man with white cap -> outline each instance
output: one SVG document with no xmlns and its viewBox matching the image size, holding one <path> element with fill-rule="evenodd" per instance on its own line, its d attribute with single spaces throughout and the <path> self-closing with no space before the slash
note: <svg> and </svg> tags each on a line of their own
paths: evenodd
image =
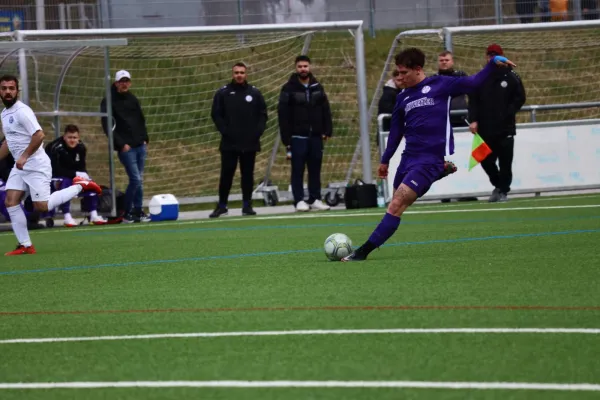
<svg viewBox="0 0 600 400">
<path fill-rule="evenodd" d="M 149 139 L 147 131 L 145 117 L 138 99 L 130 90 L 131 84 L 131 74 L 125 70 L 119 70 L 115 76 L 115 81 L 111 91 L 112 107 L 112 114 L 114 123 L 113 134 L 115 151 L 118 152 L 119 159 L 123 165 L 129 178 L 129 183 L 126 190 L 123 220 L 124 223 L 139 222 L 147 222 L 150 218 L 142 211 L 143 193 L 143 175 Z M 102 117 L 102 125 L 105 133 L 108 134 L 109 124 L 106 117 Z M 105 97 L 101 104 L 101 112 L 105 113 L 107 109 Z"/>
</svg>

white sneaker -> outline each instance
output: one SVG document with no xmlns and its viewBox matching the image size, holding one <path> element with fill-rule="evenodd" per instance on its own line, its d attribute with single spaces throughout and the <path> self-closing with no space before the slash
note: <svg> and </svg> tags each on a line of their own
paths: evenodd
<svg viewBox="0 0 600 400">
<path fill-rule="evenodd" d="M 72 218 L 65 218 L 64 221 L 64 226 L 68 228 L 78 227 L 78 223 Z"/>
<path fill-rule="evenodd" d="M 98 216 L 96 217 L 91 219 L 90 223 L 93 225 L 105 225 L 109 222 L 100 216 Z"/>
<path fill-rule="evenodd" d="M 296 211 L 301 212 L 305 212 L 309 211 L 310 208 L 308 204 L 304 201 L 301 201 L 296 204 Z"/>
<path fill-rule="evenodd" d="M 320 200 L 315 200 L 311 205 L 310 203 L 310 208 L 312 209 L 324 211 L 326 210 L 330 210 L 330 206 L 324 203 Z"/>
</svg>

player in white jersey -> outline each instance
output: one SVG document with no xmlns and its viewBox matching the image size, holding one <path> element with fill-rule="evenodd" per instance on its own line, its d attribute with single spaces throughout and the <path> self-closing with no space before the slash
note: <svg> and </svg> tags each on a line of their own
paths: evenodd
<svg viewBox="0 0 600 400">
<path fill-rule="evenodd" d="M 0 159 L 6 157 L 10 151 L 15 160 L 15 164 L 6 183 L 6 197 L 5 204 L 10 217 L 13 230 L 19 243 L 16 249 L 4 255 L 35 254 L 35 249 L 31 242 L 27 228 L 27 219 L 20 205 L 28 192 L 31 196 L 32 202 L 36 212 L 46 212 L 75 197 L 82 191 L 93 191 L 101 195 L 101 188 L 93 181 L 81 178 L 73 180 L 73 186 L 50 194 L 50 189 L 52 173 L 51 163 L 42 146 L 44 134 L 31 108 L 18 100 L 18 79 L 11 75 L 0 76 L 0 96 L 5 107 L 1 114 L 3 132 L 6 139 L 0 148 Z"/>
</svg>

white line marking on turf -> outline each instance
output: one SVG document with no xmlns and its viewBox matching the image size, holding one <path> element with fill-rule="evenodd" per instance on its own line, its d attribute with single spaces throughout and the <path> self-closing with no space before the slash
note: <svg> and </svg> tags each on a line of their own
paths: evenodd
<svg viewBox="0 0 600 400">
<path fill-rule="evenodd" d="M 0 389 L 87 389 L 110 388 L 239 388 L 411 388 L 434 389 L 465 389 L 488 390 L 536 390 L 559 391 L 600 391 L 600 384 L 580 383 L 539 383 L 517 382 L 466 382 L 412 381 L 228 381 L 134 381 L 100 382 L 50 382 L 28 383 L 0 383 Z"/>
<path fill-rule="evenodd" d="M 0 344 L 46 343 L 67 342 L 102 341 L 131 340 L 165 339 L 178 338 L 207 338 L 230 337 L 269 336 L 295 336 L 318 335 L 340 335 L 363 334 L 485 334 L 562 334 L 600 334 L 600 329 L 592 328 L 415 328 L 401 329 L 349 329 L 327 330 L 299 330 L 263 331 L 215 332 L 175 333 L 103 336 L 75 337 L 29 338 L 6 339 L 0 340 Z"/>
<path fill-rule="evenodd" d="M 167 223 L 153 224 L 136 224 L 70 229 L 54 229 L 50 230 L 34 231 L 35 235 L 62 233 L 101 232 L 119 229 L 135 229 L 142 230 L 146 228 L 158 229 L 175 226 L 179 226 L 203 224 L 249 221 L 267 221 L 271 220 L 329 218 L 345 218 L 371 216 L 379 216 L 383 214 L 383 211 L 365 212 L 351 212 L 349 213 L 338 211 L 326 213 L 316 212 L 308 214 L 291 214 L 281 215 L 259 216 L 248 219 L 248 217 L 227 217 L 220 221 L 205 219 Z M 422 207 L 412 211 L 407 211 L 403 214 L 411 214 L 415 215 L 422 214 L 465 213 L 516 211 L 563 209 L 600 208 L 600 204 L 589 204 L 586 205 L 544 206 L 522 207 L 505 207 L 454 209 L 443 209 L 444 205 L 436 206 L 426 210 Z M 5 236 L 13 236 L 12 232 L 0 233 L 0 237 Z"/>
</svg>

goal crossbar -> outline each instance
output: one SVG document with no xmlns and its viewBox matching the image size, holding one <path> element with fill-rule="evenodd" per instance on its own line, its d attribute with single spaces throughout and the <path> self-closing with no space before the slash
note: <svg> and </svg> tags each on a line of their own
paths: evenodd
<svg viewBox="0 0 600 400">
<path fill-rule="evenodd" d="M 95 39 L 73 40 L 54 40 L 32 41 L 22 41 L 0 42 L 0 50 L 9 50 L 7 51 L 22 49 L 32 50 L 47 49 L 56 49 L 80 47 L 102 47 L 127 46 L 128 42 L 126 38 L 116 38 L 114 39 Z"/>
<path fill-rule="evenodd" d="M 451 34 L 460 33 L 509 32 L 532 31 L 548 31 L 572 29 L 580 29 L 600 27 L 600 21 L 598 20 L 584 21 L 570 21 L 546 23 L 516 24 L 494 25 L 459 26 L 455 27 L 447 27 L 443 28 L 443 32 Z M 407 31 L 416 33 L 419 31 Z"/>
<path fill-rule="evenodd" d="M 37 37 L 60 36 L 96 36 L 100 35 L 104 36 L 117 35 L 144 35 L 148 34 L 157 35 L 182 34 L 217 33 L 234 33 L 268 31 L 297 31 L 330 30 L 362 29 L 363 22 L 359 20 L 352 21 L 338 21 L 314 23 L 301 23 L 234 25 L 212 26 L 180 27 L 167 27 L 150 29 L 146 28 L 82 29 L 40 30 L 23 30 L 18 33 L 24 37 L 33 36 Z"/>
</svg>

